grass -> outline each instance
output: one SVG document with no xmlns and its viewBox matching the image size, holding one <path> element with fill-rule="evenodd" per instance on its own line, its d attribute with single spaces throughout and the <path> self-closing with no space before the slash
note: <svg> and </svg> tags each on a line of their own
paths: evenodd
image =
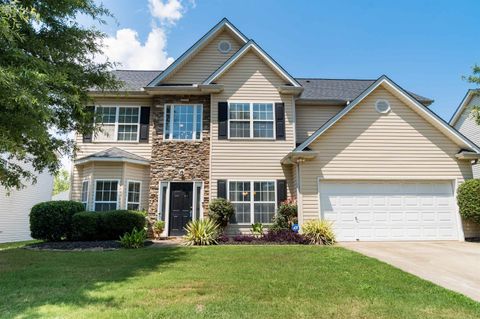
<svg viewBox="0 0 480 319">
<path fill-rule="evenodd" d="M 0 251 L 0 318 L 243 318 L 480 318 L 480 304 L 460 295 L 442 288 L 368 257 L 337 247 L 293 246 L 217 246 L 213 247 L 191 247 L 149 248 L 103 252 L 54 252 L 11 249 Z"/>
</svg>

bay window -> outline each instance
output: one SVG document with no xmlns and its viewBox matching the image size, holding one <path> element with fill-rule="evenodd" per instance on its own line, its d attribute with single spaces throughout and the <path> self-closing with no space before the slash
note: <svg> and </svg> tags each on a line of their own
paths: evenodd
<svg viewBox="0 0 480 319">
<path fill-rule="evenodd" d="M 202 129 L 203 107 L 202 105 L 176 104 L 165 104 L 164 138 L 166 140 L 202 140 Z"/>
<path fill-rule="evenodd" d="M 236 102 L 229 102 L 228 109 L 229 138 L 236 139 L 269 139 L 274 138 L 274 103 L 258 103 Z"/>
<path fill-rule="evenodd" d="M 229 189 L 229 199 L 235 208 L 234 223 L 241 224 L 263 223 L 266 224 L 272 223 L 276 210 L 276 200 L 275 181 L 230 181 L 228 185 Z"/>
<path fill-rule="evenodd" d="M 132 181 L 128 181 L 127 186 L 127 197 L 126 195 L 127 201 L 126 206 L 127 210 L 140 210 L 140 204 L 141 184 L 140 182 Z"/>
<path fill-rule="evenodd" d="M 82 183 L 81 197 L 81 201 L 84 206 L 85 210 L 89 209 L 88 208 L 88 186 L 89 182 L 88 180 L 84 180 Z"/>
<path fill-rule="evenodd" d="M 116 210 L 118 201 L 118 188 L 119 180 L 96 180 L 95 186 L 94 209 L 96 211 L 101 211 Z"/>
</svg>

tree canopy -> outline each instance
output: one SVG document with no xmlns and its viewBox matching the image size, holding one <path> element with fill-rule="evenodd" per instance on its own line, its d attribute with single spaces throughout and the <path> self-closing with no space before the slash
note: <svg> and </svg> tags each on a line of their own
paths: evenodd
<svg viewBox="0 0 480 319">
<path fill-rule="evenodd" d="M 85 106 L 89 103 L 88 89 L 94 87 L 100 90 L 115 90 L 120 85 L 109 71 L 113 66 L 111 62 L 97 63 L 93 57 L 102 53 L 101 41 L 106 35 L 93 26 L 82 26 L 77 21 L 77 17 L 81 15 L 89 17 L 96 25 L 105 23 L 104 19 L 112 16 L 106 8 L 92 0 L 0 0 L 0 184 L 8 189 L 22 187 L 25 181 L 35 181 L 35 171 L 41 172 L 47 170 L 54 174 L 60 167 L 60 156 L 71 155 L 75 152 L 75 144 L 70 132 L 75 131 L 82 133 L 92 130 L 93 116 Z"/>
</svg>

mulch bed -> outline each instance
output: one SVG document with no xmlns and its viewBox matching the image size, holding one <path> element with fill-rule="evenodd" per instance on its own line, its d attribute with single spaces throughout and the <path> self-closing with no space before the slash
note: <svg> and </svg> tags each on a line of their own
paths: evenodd
<svg viewBox="0 0 480 319">
<path fill-rule="evenodd" d="M 37 250 L 45 250 L 68 251 L 96 251 L 115 250 L 121 248 L 120 241 L 108 240 L 106 241 L 72 241 L 50 242 L 44 242 L 25 246 L 26 249 Z M 153 243 L 150 241 L 146 241 L 144 246 L 148 246 Z"/>
<path fill-rule="evenodd" d="M 465 240 L 468 242 L 476 242 L 480 243 L 480 237 L 473 237 L 471 238 L 466 238 Z"/>
</svg>

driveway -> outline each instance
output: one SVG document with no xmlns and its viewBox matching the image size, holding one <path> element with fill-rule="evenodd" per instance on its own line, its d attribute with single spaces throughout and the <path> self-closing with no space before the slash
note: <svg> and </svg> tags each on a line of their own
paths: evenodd
<svg viewBox="0 0 480 319">
<path fill-rule="evenodd" d="M 344 247 L 385 262 L 398 268 L 451 290 L 461 293 L 477 301 L 480 301 L 480 243 L 458 242 L 345 242 L 340 244 Z"/>
</svg>

